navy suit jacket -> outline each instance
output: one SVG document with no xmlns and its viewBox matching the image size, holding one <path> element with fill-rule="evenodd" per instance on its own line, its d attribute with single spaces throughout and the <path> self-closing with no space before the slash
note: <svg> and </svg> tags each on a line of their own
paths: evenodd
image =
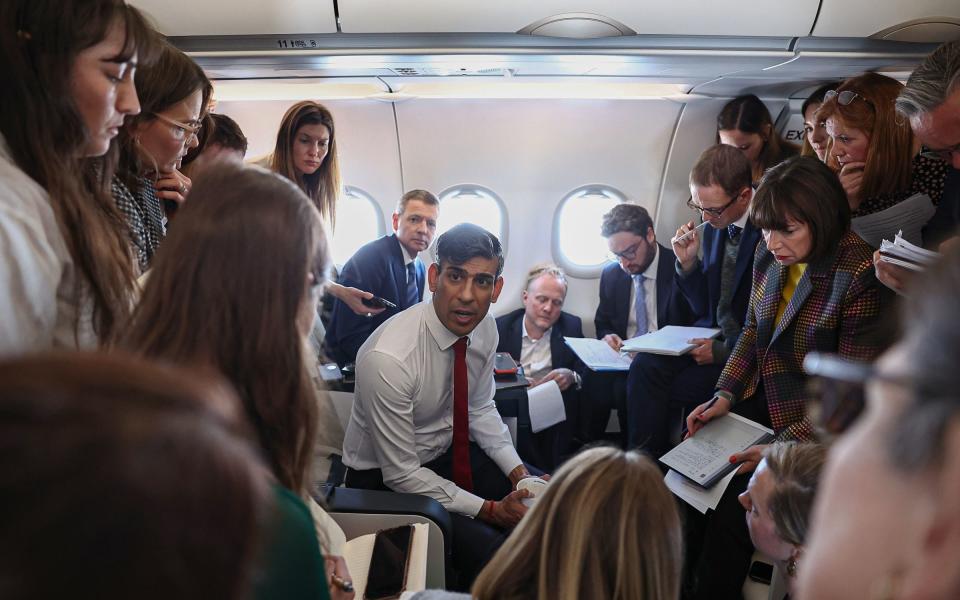
<svg viewBox="0 0 960 600">
<path fill-rule="evenodd" d="M 552 328 L 550 341 L 552 369 L 567 368 L 575 371 L 583 375 L 585 367 L 576 355 L 563 340 L 564 337 L 583 337 L 582 323 L 580 318 L 562 311 L 559 318 Z M 524 308 L 520 308 L 496 319 L 499 336 L 498 352 L 507 352 L 519 363 L 522 345 Z"/>
<path fill-rule="evenodd" d="M 359 348 L 377 327 L 399 311 L 410 307 L 404 305 L 406 290 L 406 271 L 403 254 L 395 233 L 365 244 L 345 264 L 338 280 L 341 285 L 368 291 L 397 305 L 397 309 L 388 309 L 370 318 L 356 314 L 340 300 L 335 300 L 329 328 L 326 333 L 325 342 L 328 355 L 341 365 L 355 361 Z M 425 282 L 425 267 L 420 259 L 416 257 L 415 262 L 419 293 L 418 302 L 422 300 Z"/>
<path fill-rule="evenodd" d="M 677 277 L 677 283 L 691 310 L 694 326 L 718 328 L 717 307 L 720 299 L 722 266 L 727 235 L 726 229 L 716 229 L 707 225 L 702 233 L 703 255 L 700 265 L 689 274 Z M 742 329 L 746 316 L 752 284 L 752 270 L 756 246 L 761 238 L 761 233 L 748 221 L 741 234 L 734 276 L 734 292 L 731 302 L 731 309 Z M 724 340 L 725 345 L 732 350 L 740 334 L 736 338 Z"/>
<path fill-rule="evenodd" d="M 599 294 L 600 298 L 595 317 L 596 335 L 599 340 L 612 332 L 625 340 L 631 307 L 630 300 L 633 284 L 631 275 L 622 270 L 618 263 L 611 263 L 604 268 L 601 275 Z M 669 249 L 659 244 L 659 259 L 656 278 L 657 284 L 657 319 L 658 327 L 669 325 L 688 325 L 691 321 L 690 308 L 680 292 L 676 282 L 675 254 Z"/>
</svg>

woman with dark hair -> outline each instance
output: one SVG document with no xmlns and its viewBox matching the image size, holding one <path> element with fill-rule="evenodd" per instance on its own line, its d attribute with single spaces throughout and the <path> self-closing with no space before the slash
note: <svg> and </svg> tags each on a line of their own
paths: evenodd
<svg viewBox="0 0 960 600">
<path fill-rule="evenodd" d="M 213 88 L 200 67 L 190 58 L 168 43 L 162 41 L 156 63 L 137 70 L 135 81 L 141 104 L 141 113 L 126 123 L 119 136 L 119 166 L 111 184 L 113 196 L 128 222 L 131 240 L 142 273 L 148 269 L 160 243 L 166 235 L 167 210 L 172 213 L 189 193 L 191 181 L 178 170 L 181 160 L 189 148 L 197 146 L 201 123 Z"/>
<path fill-rule="evenodd" d="M 327 395 L 316 389 L 307 365 L 306 338 L 315 320 L 317 300 L 328 275 L 329 247 L 319 215 L 307 197 L 292 182 L 259 168 L 218 162 L 202 172 L 178 220 L 157 256 L 123 345 L 143 355 L 178 365 L 208 365 L 224 375 L 237 389 L 260 446 L 277 481 L 309 504 L 322 531 L 321 543 L 329 553 L 343 543 L 343 536 L 323 510 L 311 505 L 311 465 L 316 445 L 342 447 L 343 434 Z"/>
<path fill-rule="evenodd" d="M 141 110 L 132 78 L 137 62 L 145 60 L 154 34 L 140 14 L 121 0 L 7 0 L 0 4 L 0 69 L 7 80 L 0 94 L 0 281 L 0 354 L 22 353 L 56 347 L 93 347 L 110 339 L 128 317 L 136 274 L 127 244 L 123 219 L 108 194 L 100 189 L 95 175 L 84 170 L 85 158 L 103 155 L 126 117 Z"/>
<path fill-rule="evenodd" d="M 717 135 L 716 142 L 733 146 L 742 151 L 751 163 L 753 179 L 756 186 L 765 170 L 798 153 L 793 145 L 780 139 L 773 128 L 773 121 L 767 108 L 757 96 L 751 94 L 736 97 L 725 105 L 717 117 Z"/>
<path fill-rule="evenodd" d="M 342 184 L 333 115 L 325 106 L 313 101 L 305 100 L 291 106 L 283 117 L 278 131 L 275 149 L 263 165 L 293 181 L 311 199 L 332 235 L 335 229 L 337 200 L 342 192 Z M 327 292 L 343 302 L 356 314 L 370 317 L 386 310 L 365 305 L 362 301 L 374 298 L 372 293 L 330 282 L 326 288 Z M 322 330 L 313 334 L 320 341 L 324 336 Z M 317 321 L 318 329 L 323 326 Z"/>
<path fill-rule="evenodd" d="M 891 240 L 902 229 L 905 238 L 916 244 L 921 244 L 921 229 L 934 213 L 942 195 L 947 165 L 942 161 L 919 154 L 920 144 L 913 134 L 908 121 L 895 113 L 895 101 L 904 85 L 894 79 L 875 73 L 866 73 L 845 81 L 834 90 L 828 91 L 817 115 L 825 124 L 831 143 L 827 164 L 837 172 L 846 194 L 853 219 L 853 227 L 873 248 L 878 248 L 882 239 Z M 892 220 L 896 223 L 878 231 L 865 217 L 887 210 L 916 195 L 927 196 L 910 201 L 918 203 L 904 214 Z"/>
<path fill-rule="evenodd" d="M 814 156 L 826 162 L 830 139 L 826 131 L 824 120 L 817 116 L 817 112 L 823 103 L 826 92 L 837 87 L 840 82 L 831 82 L 818 87 L 803 103 L 801 109 L 804 127 L 804 136 L 800 155 L 805 156 Z"/>
<path fill-rule="evenodd" d="M 115 600 L 133 597 L 145 599 L 247 599 L 261 538 L 261 524 L 270 518 L 270 495 L 265 471 L 243 435 L 236 400 L 224 381 L 201 374 L 156 366 L 126 357 L 73 352 L 41 356 L 0 363 L 0 454 L 5 460 L 0 487 L 4 508 L 0 516 L 0 597 L 12 600 L 80 597 Z"/>
<path fill-rule="evenodd" d="M 794 157 L 768 170 L 750 205 L 750 221 L 762 230 L 763 240 L 758 244 L 754 259 L 752 291 L 744 328 L 719 378 L 713 399 L 698 406 L 687 418 L 687 428 L 692 436 L 707 422 L 732 411 L 774 429 L 778 441 L 811 439 L 814 432 L 806 413 L 804 358 L 810 352 L 835 352 L 851 360 L 870 362 L 881 352 L 881 295 L 872 268 L 872 249 L 850 229 L 850 212 L 841 183 L 828 167 L 813 157 Z M 766 446 L 754 446 L 730 457 L 731 462 L 740 463 L 739 475 L 732 480 L 715 513 L 708 516 L 700 560 L 698 593 L 714 597 L 731 597 L 743 582 L 752 549 L 737 500 Z"/>
<path fill-rule="evenodd" d="M 960 297 L 960 247 L 947 248 L 942 259 L 914 280 L 910 295 L 901 306 L 901 339 L 872 366 L 844 364 L 842 369 L 834 362 L 829 372 L 820 368 L 822 389 L 849 390 L 834 412 L 820 411 L 823 422 L 835 422 L 835 415 L 855 416 L 865 393 L 866 410 L 832 447 L 814 510 L 810 540 L 799 573 L 797 597 L 806 600 L 832 600 L 850 598 L 916 598 L 950 600 L 960 597 L 960 473 L 960 332 L 960 321 L 955 317 Z M 825 396 L 821 408 L 829 408 Z"/>
</svg>

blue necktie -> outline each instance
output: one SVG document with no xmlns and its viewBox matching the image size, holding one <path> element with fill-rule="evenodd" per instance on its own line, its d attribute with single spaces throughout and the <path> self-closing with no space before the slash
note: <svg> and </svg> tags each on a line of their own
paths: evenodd
<svg viewBox="0 0 960 600">
<path fill-rule="evenodd" d="M 634 282 L 634 286 L 636 290 L 634 308 L 637 325 L 637 335 L 645 335 L 648 331 L 648 323 L 645 300 L 644 277 L 641 273 L 640 275 L 633 275 Z"/>
<path fill-rule="evenodd" d="M 404 309 L 413 306 L 419 302 L 419 291 L 417 283 L 417 278 L 415 261 L 411 261 L 406 267 L 407 285 L 406 289 Z"/>
<path fill-rule="evenodd" d="M 730 240 L 736 242 L 740 235 L 742 231 L 740 227 L 734 224 L 727 225 L 728 236 Z"/>
</svg>

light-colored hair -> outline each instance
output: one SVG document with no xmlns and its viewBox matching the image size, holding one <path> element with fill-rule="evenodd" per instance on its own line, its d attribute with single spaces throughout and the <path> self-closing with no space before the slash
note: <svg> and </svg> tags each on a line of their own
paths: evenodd
<svg viewBox="0 0 960 600">
<path fill-rule="evenodd" d="M 825 100 L 816 113 L 816 118 L 824 121 L 831 117 L 838 117 L 846 126 L 860 130 L 870 137 L 863 176 L 862 198 L 870 198 L 883 194 L 892 194 L 906 190 L 910 184 L 912 173 L 913 145 L 913 134 L 908 122 L 894 111 L 894 103 L 903 86 L 897 80 L 875 73 L 867 73 L 846 80 L 837 88 L 837 92 L 852 91 L 861 96 L 845 106 L 839 105 L 838 96 Z M 839 171 L 840 167 L 835 156 L 831 151 L 826 162 L 833 170 Z"/>
<path fill-rule="evenodd" d="M 599 447 L 584 451 L 571 459 L 556 473 L 547 489 L 477 578 L 471 593 L 479 600 L 578 600 L 586 598 L 602 598 L 612 600 L 678 598 L 682 556 L 681 530 L 675 500 L 664 484 L 662 474 L 649 458 L 637 452 L 626 452 L 610 447 Z"/>
<path fill-rule="evenodd" d="M 270 168 L 275 172 L 285 176 L 297 184 L 300 188 L 313 202 L 322 217 L 329 222 L 331 229 L 335 227 L 336 202 L 342 188 L 342 184 L 333 115 L 327 108 L 316 102 L 307 100 L 297 103 L 290 107 L 283 117 L 277 136 L 275 148 L 270 161 Z M 326 156 L 318 170 L 310 175 L 304 175 L 298 172 L 294 165 L 293 146 L 297 132 L 303 125 L 324 125 L 330 133 L 329 145 Z"/>
<path fill-rule="evenodd" d="M 770 446 L 764 453 L 764 460 L 774 479 L 774 486 L 769 499 L 769 507 L 778 536 L 785 541 L 796 546 L 802 546 L 806 541 L 811 512 L 826 457 L 826 449 L 823 445 L 808 443 L 778 443 Z"/>
<path fill-rule="evenodd" d="M 944 103 L 949 96 L 960 88 L 960 40 L 943 43 L 921 63 L 908 79 L 906 85 L 897 98 L 895 103 L 896 111 L 902 115 L 909 118 L 932 111 Z"/>
<path fill-rule="evenodd" d="M 407 204 L 412 200 L 417 200 L 425 204 L 435 206 L 439 206 L 440 202 L 436 195 L 426 190 L 419 189 L 415 189 L 405 193 L 398 203 L 396 210 L 396 214 L 402 214 L 406 208 Z"/>
<path fill-rule="evenodd" d="M 524 290 L 528 291 L 533 281 L 542 276 L 546 275 L 551 276 L 564 285 L 564 296 L 568 285 L 565 272 L 561 268 L 554 264 L 550 263 L 543 263 L 535 265 L 531 268 L 527 275 Z"/>
</svg>

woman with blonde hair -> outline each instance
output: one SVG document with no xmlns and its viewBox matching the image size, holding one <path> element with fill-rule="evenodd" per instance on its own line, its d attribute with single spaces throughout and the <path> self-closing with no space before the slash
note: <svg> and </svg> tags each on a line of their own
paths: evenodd
<svg viewBox="0 0 960 600">
<path fill-rule="evenodd" d="M 876 249 L 883 238 L 892 240 L 898 229 L 902 229 L 905 237 L 913 243 L 920 244 L 920 230 L 933 214 L 942 194 L 946 170 L 945 162 L 918 154 L 921 146 L 913 134 L 908 121 L 896 114 L 894 103 L 904 85 L 889 77 L 875 73 L 866 73 L 844 81 L 837 89 L 826 91 L 823 103 L 817 111 L 817 118 L 825 123 L 831 146 L 826 162 L 838 175 L 850 205 L 853 229 Z M 927 199 L 918 198 L 907 219 L 898 218 L 894 227 L 888 231 L 877 231 L 866 226 L 862 218 L 889 209 L 916 195 L 927 195 Z"/>
<path fill-rule="evenodd" d="M 646 455 L 607 447 L 599 447 L 584 451 L 568 461 L 552 478 L 546 490 L 477 578 L 471 594 L 478 600 L 574 600 L 588 598 L 619 600 L 678 598 L 682 557 L 680 524 L 675 500 L 664 484 L 662 473 Z"/>
<path fill-rule="evenodd" d="M 813 505 L 826 455 L 826 448 L 821 444 L 788 442 L 771 445 L 764 453 L 763 458 L 751 477 L 746 490 L 739 497 L 740 503 L 747 512 L 746 518 L 751 540 L 755 548 L 774 560 L 780 573 L 785 575 L 788 593 L 792 594 L 798 565 L 804 550 Z"/>
</svg>

